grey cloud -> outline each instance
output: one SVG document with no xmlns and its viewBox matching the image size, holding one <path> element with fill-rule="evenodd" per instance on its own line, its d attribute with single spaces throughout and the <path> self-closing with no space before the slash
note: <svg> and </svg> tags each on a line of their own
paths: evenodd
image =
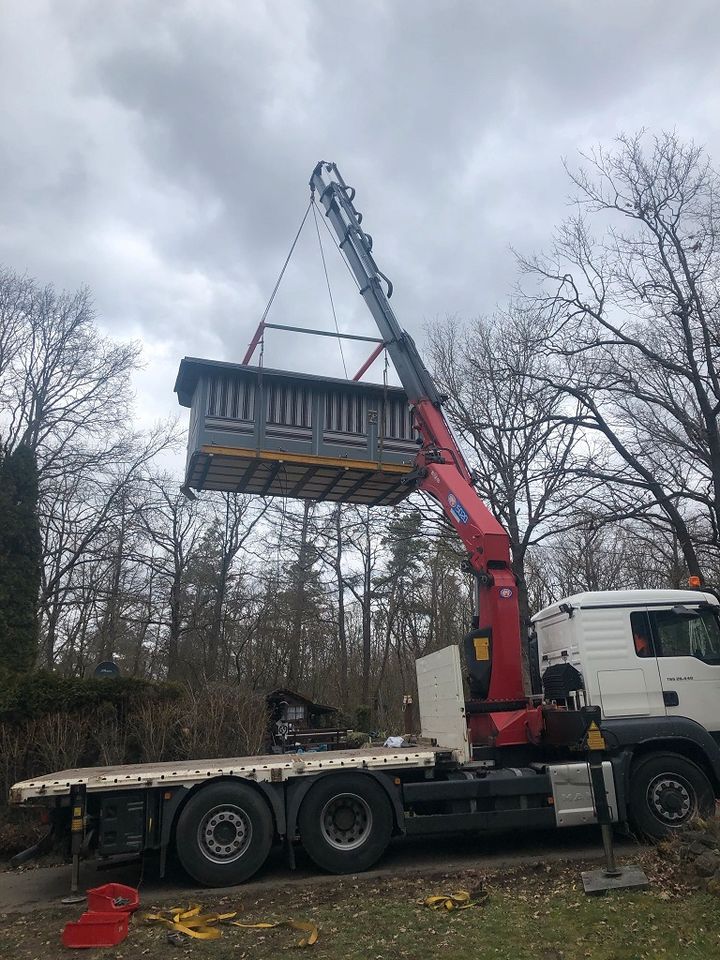
<svg viewBox="0 0 720 960">
<path fill-rule="evenodd" d="M 118 336 L 140 335 L 148 347 L 148 369 L 138 380 L 141 411 L 173 411 L 172 381 L 177 361 L 184 353 L 239 360 L 274 282 L 307 200 L 307 180 L 317 158 L 334 159 L 355 187 L 382 267 L 396 282 L 396 311 L 418 338 L 428 317 L 487 312 L 508 293 L 516 273 L 510 245 L 528 251 L 548 243 L 555 223 L 565 214 L 568 188 L 560 158 L 637 126 L 676 128 L 718 152 L 718 16 L 715 3 L 696 0 L 673 6 L 660 0 L 523 3 L 380 0 L 299 0 L 100 4 L 86 0 L 37 0 L 12 7 L 0 25 L 0 162 L 2 170 L 0 261 L 62 286 L 90 283 L 105 327 Z M 311 220 L 272 312 L 275 320 L 330 327 L 331 318 Z M 342 373 L 336 344 L 268 334 L 267 363 L 335 374 Z M 374 332 L 342 263 L 329 257 L 339 319 L 345 329 Z M 347 346 L 348 368 L 361 362 L 365 348 Z"/>
</svg>

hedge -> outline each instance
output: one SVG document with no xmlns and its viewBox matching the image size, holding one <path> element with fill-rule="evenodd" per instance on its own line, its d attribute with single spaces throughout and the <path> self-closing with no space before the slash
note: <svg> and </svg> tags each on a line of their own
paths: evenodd
<svg viewBox="0 0 720 960">
<path fill-rule="evenodd" d="M 76 713 L 93 709 L 103 704 L 109 704 L 119 708 L 124 708 L 140 700 L 166 701 L 180 698 L 183 691 L 181 685 L 165 682 L 155 682 L 132 678 L 101 679 L 64 677 L 47 672 L 35 672 L 26 674 L 0 673 L 0 721 L 19 722 L 38 718 L 55 713 Z"/>
</svg>

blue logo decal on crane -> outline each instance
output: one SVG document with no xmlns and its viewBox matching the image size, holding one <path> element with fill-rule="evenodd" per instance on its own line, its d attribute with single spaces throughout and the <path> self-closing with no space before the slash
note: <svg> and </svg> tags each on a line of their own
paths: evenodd
<svg viewBox="0 0 720 960">
<path fill-rule="evenodd" d="M 467 513 L 455 496 L 450 492 L 447 499 L 453 515 L 459 523 L 466 524 L 469 518 Z"/>
</svg>

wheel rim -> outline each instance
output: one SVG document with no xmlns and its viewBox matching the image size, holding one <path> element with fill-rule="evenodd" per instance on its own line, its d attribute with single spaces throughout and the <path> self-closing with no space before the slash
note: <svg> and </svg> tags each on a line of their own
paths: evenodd
<svg viewBox="0 0 720 960">
<path fill-rule="evenodd" d="M 358 848 L 366 841 L 372 829 L 372 811 L 366 800 L 356 794 L 344 793 L 331 798 L 325 805 L 321 813 L 321 830 L 324 838 L 334 848 L 340 850 L 350 850 Z"/>
<path fill-rule="evenodd" d="M 203 817 L 198 827 L 197 836 L 198 845 L 204 856 L 213 862 L 223 864 L 238 860 L 248 849 L 252 836 L 252 824 L 246 812 L 241 808 L 232 804 L 222 804 L 212 808 Z"/>
<path fill-rule="evenodd" d="M 691 819 L 697 811 L 697 801 L 694 789 L 686 779 L 676 773 L 665 773 L 655 777 L 650 783 L 647 790 L 647 805 L 656 818 L 666 825 L 677 826 Z"/>
</svg>

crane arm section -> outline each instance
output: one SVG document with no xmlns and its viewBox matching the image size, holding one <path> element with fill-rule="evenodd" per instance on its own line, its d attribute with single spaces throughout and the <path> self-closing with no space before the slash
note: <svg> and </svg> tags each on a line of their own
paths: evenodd
<svg viewBox="0 0 720 960">
<path fill-rule="evenodd" d="M 439 405 L 440 399 L 437 389 L 409 334 L 401 328 L 389 303 L 393 285 L 377 266 L 372 254 L 372 238 L 361 229 L 362 216 L 353 205 L 355 191 L 345 183 L 334 163 L 319 162 L 310 181 L 311 190 L 316 193 L 336 234 L 340 246 L 354 275 L 364 299 L 378 327 L 411 404 L 425 398 Z M 382 281 L 387 285 L 388 294 L 383 290 Z"/>
<path fill-rule="evenodd" d="M 469 469 L 441 409 L 442 398 L 410 335 L 402 329 L 389 302 L 393 285 L 379 269 L 372 254 L 372 238 L 362 230 L 362 217 L 353 204 L 355 190 L 345 183 L 335 164 L 321 161 L 313 171 L 309 186 L 322 205 L 365 301 L 376 323 L 412 407 L 414 426 L 420 438 L 420 447 L 416 459 L 416 485 L 438 502 L 466 548 L 477 583 L 477 623 L 487 635 L 492 655 L 488 700 L 515 700 L 523 698 L 519 612 L 515 579 L 511 571 L 509 537 L 504 529 L 476 494 Z"/>
</svg>

